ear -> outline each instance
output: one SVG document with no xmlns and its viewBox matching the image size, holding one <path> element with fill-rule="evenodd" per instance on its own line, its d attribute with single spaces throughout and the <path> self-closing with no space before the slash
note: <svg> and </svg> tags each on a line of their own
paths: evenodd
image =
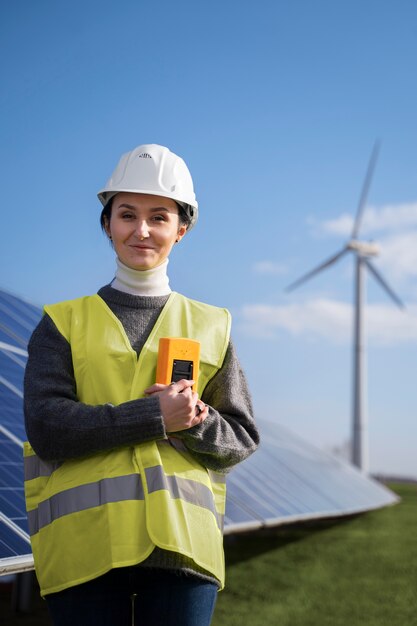
<svg viewBox="0 0 417 626">
<path fill-rule="evenodd" d="M 104 228 L 106 233 L 109 238 L 110 240 L 111 238 L 110 224 L 108 219 L 107 216 L 105 216 L 103 217 L 104 223 Z"/>
<path fill-rule="evenodd" d="M 179 242 L 187 232 L 187 227 L 186 225 L 182 225 L 179 229 L 177 235 L 176 242 Z"/>
</svg>

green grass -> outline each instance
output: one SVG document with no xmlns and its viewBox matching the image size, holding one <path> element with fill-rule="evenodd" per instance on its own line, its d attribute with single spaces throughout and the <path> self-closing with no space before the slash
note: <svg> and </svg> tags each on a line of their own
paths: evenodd
<svg viewBox="0 0 417 626">
<path fill-rule="evenodd" d="M 345 520 L 286 527 L 254 535 L 238 536 L 226 542 L 226 589 L 219 594 L 212 626 L 417 626 L 417 485 L 395 484 L 389 486 L 403 498 L 400 504 Z"/>
</svg>

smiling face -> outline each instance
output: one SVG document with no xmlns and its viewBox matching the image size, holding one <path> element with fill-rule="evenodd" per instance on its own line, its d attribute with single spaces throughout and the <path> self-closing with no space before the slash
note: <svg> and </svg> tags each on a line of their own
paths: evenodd
<svg viewBox="0 0 417 626">
<path fill-rule="evenodd" d="M 178 207 L 175 201 L 169 198 L 147 194 L 122 192 L 117 194 L 113 199 L 110 219 L 105 219 L 105 229 L 107 234 L 111 239 L 115 250 L 120 261 L 131 269 L 140 270 L 148 270 L 158 266 L 168 257 L 175 242 L 180 240 L 186 232 L 186 226 L 179 224 Z"/>
</svg>

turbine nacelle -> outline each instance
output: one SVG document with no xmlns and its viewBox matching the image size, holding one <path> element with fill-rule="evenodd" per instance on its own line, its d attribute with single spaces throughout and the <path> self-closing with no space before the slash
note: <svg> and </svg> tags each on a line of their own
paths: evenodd
<svg viewBox="0 0 417 626">
<path fill-rule="evenodd" d="M 377 243 L 373 242 L 360 241 L 356 239 L 352 239 L 346 244 L 346 249 L 351 250 L 357 252 L 360 256 L 365 257 L 372 257 L 380 255 L 380 247 Z"/>
</svg>

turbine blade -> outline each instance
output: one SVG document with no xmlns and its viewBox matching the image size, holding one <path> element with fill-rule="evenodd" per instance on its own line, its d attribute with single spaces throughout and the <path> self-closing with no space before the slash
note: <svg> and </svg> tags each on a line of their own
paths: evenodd
<svg viewBox="0 0 417 626">
<path fill-rule="evenodd" d="M 365 258 L 365 262 L 368 268 L 371 272 L 375 278 L 390 297 L 401 309 L 405 309 L 405 305 L 395 293 L 389 286 L 385 280 L 379 272 L 369 260 Z"/>
<path fill-rule="evenodd" d="M 344 247 L 343 249 L 312 270 L 301 277 L 286 287 L 284 290 L 288 292 L 293 290 L 303 283 L 307 281 L 315 275 L 333 264 L 338 260 L 346 253 L 348 252 L 348 248 Z"/>
<path fill-rule="evenodd" d="M 358 236 L 362 221 L 368 194 L 380 148 L 380 142 L 376 141 L 373 148 L 362 188 L 357 210 L 354 224 L 351 236 L 351 239 L 356 239 Z"/>
</svg>

